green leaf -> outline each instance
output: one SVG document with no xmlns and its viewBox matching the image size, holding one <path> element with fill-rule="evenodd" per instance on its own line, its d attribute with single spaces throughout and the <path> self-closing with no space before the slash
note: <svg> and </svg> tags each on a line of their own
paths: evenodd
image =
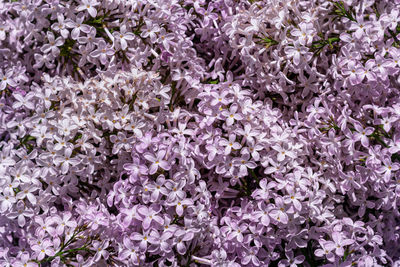
<svg viewBox="0 0 400 267">
<path fill-rule="evenodd" d="M 215 79 L 217 80 L 211 80 L 206 83 L 208 84 L 219 84 L 219 79 Z"/>
<path fill-rule="evenodd" d="M 260 41 L 258 43 L 265 45 L 266 48 L 269 48 L 270 46 L 279 44 L 279 42 L 268 36 L 264 36 L 262 37 L 258 36 L 256 37 L 260 39 Z"/>
<path fill-rule="evenodd" d="M 60 56 L 63 56 L 68 58 L 72 57 L 72 56 L 71 52 L 72 48 L 76 42 L 75 40 L 70 39 L 66 39 L 64 44 L 60 47 Z"/>
</svg>

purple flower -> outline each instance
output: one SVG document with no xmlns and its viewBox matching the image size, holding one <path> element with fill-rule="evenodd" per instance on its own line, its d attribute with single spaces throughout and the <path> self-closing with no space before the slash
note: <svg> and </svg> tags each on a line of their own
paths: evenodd
<svg viewBox="0 0 400 267">
<path fill-rule="evenodd" d="M 265 200 L 269 199 L 270 191 L 270 190 L 276 186 L 276 184 L 277 183 L 273 182 L 268 183 L 267 179 L 263 178 L 259 183 L 260 189 L 256 189 L 252 194 L 252 197 L 258 200 Z"/>
<path fill-rule="evenodd" d="M 249 264 L 250 262 L 255 266 L 259 266 L 261 265 L 260 261 L 257 256 L 258 252 L 259 249 L 255 247 L 250 247 L 252 248 L 247 249 L 247 251 L 242 251 L 243 257 L 241 261 L 241 264 L 245 266 Z"/>
<path fill-rule="evenodd" d="M 184 211 L 184 207 L 188 206 L 189 205 L 193 205 L 193 200 L 191 199 L 187 199 L 179 200 L 177 198 L 173 204 L 176 206 L 176 213 L 180 216 L 182 216 Z"/>
<path fill-rule="evenodd" d="M 291 58 L 293 58 L 293 63 L 297 66 L 299 65 L 302 58 L 305 56 L 307 60 L 309 57 L 308 48 L 304 46 L 297 42 L 296 43 L 295 41 L 294 46 L 286 46 L 284 50 L 287 56 Z"/>
<path fill-rule="evenodd" d="M 382 161 L 385 166 L 382 166 L 377 169 L 377 172 L 383 174 L 384 181 L 388 183 L 390 181 L 392 173 L 400 169 L 400 164 L 396 162 L 394 164 L 390 159 L 386 158 Z"/>
<path fill-rule="evenodd" d="M 285 224 L 287 223 L 289 219 L 287 213 L 285 212 L 286 210 L 282 197 L 277 197 L 275 200 L 275 202 L 276 208 L 271 210 L 269 214 L 270 214 L 270 217 L 277 221 L 282 223 Z"/>
<path fill-rule="evenodd" d="M 139 243 L 139 247 L 141 252 L 145 252 L 147 249 L 149 243 L 152 244 L 157 244 L 158 242 L 158 241 L 155 237 L 153 232 L 157 232 L 156 231 L 151 229 L 146 231 L 145 231 L 142 233 L 136 233 L 132 234 L 131 239 L 138 242 Z"/>
<path fill-rule="evenodd" d="M 55 253 L 54 249 L 52 248 L 52 244 L 50 240 L 44 240 L 44 241 L 37 245 L 34 245 L 31 247 L 33 251 L 37 254 L 37 260 L 42 260 L 46 255 L 49 256 L 53 256 Z"/>
<path fill-rule="evenodd" d="M 124 50 L 126 49 L 128 45 L 127 41 L 135 39 L 134 38 L 134 34 L 130 32 L 128 32 L 125 25 L 122 25 L 120 28 L 120 32 L 113 32 L 114 37 L 118 40 L 119 40 L 122 50 Z"/>
<path fill-rule="evenodd" d="M 210 4 L 209 4 L 207 8 L 208 9 L 201 8 L 197 8 L 196 11 L 198 13 L 202 15 L 203 15 L 203 27 L 205 27 L 209 26 L 210 22 L 211 22 L 218 19 L 218 15 L 217 14 L 212 12 L 214 10 L 214 6 Z"/>
<path fill-rule="evenodd" d="M 240 224 L 234 221 L 232 223 L 232 221 L 228 223 L 228 227 L 230 227 L 226 229 L 229 229 L 227 235 L 227 239 L 230 240 L 236 240 L 239 242 L 243 242 L 244 236 L 243 234 L 247 231 L 248 227 L 248 225 L 244 223 Z"/>
<path fill-rule="evenodd" d="M 25 205 L 23 201 L 19 200 L 21 201 L 18 201 L 16 206 L 16 210 L 12 212 L 7 215 L 10 219 L 14 219 L 17 218 L 18 225 L 21 227 L 24 227 L 26 223 L 26 218 L 24 217 L 30 218 L 34 216 L 34 214 L 33 210 Z"/>
<path fill-rule="evenodd" d="M 145 206 L 140 206 L 142 207 L 138 208 L 138 213 L 143 216 L 142 217 L 143 222 L 142 223 L 144 230 L 147 230 L 150 226 L 152 222 L 153 221 L 157 222 L 159 225 L 163 225 L 164 221 L 163 218 L 158 215 L 157 215 L 161 210 L 161 206 L 153 204 L 149 207 L 149 208 Z"/>
<path fill-rule="evenodd" d="M 31 192 L 34 192 L 39 189 L 38 187 L 34 185 L 24 184 L 22 185 L 21 186 L 21 191 L 17 193 L 16 198 L 20 200 L 24 200 L 25 198 L 34 205 L 36 204 L 36 198 L 34 194 Z"/>
<path fill-rule="evenodd" d="M 93 246 L 94 250 L 96 253 L 94 256 L 93 261 L 95 262 L 99 261 L 102 256 L 105 260 L 107 260 L 109 256 L 109 252 L 106 249 L 108 248 L 109 242 L 107 241 L 101 242 L 97 241 L 93 241 Z"/>
<path fill-rule="evenodd" d="M 109 45 L 108 46 L 104 40 L 100 40 L 97 44 L 97 49 L 90 53 L 90 56 L 94 58 L 99 58 L 101 64 L 105 65 L 107 62 L 108 55 L 109 56 L 114 55 L 114 49 L 112 49 Z"/>
<path fill-rule="evenodd" d="M 258 221 L 260 221 L 262 224 L 263 225 L 267 227 L 270 223 L 270 219 L 268 209 L 265 203 L 263 202 L 259 202 L 258 206 L 259 208 L 259 210 L 255 211 L 252 216 L 252 217 Z"/>
<path fill-rule="evenodd" d="M 331 251 L 335 250 L 336 255 L 342 257 L 344 254 L 344 248 L 345 246 L 350 245 L 354 243 L 354 240 L 345 238 L 344 237 L 341 232 L 334 232 L 333 231 L 332 236 L 333 241 L 327 241 L 326 245 L 325 243 L 325 248 Z"/>
<path fill-rule="evenodd" d="M 64 156 L 56 156 L 54 160 L 55 163 L 61 166 L 61 170 L 63 174 L 66 174 L 71 166 L 75 166 L 79 164 L 82 161 L 73 156 L 72 158 L 72 154 L 73 150 L 70 148 L 66 148 L 64 152 Z"/>
<path fill-rule="evenodd" d="M 16 261 L 14 264 L 17 266 L 30 267 L 37 267 L 38 265 L 37 263 L 33 262 L 33 257 L 32 259 L 28 252 L 27 254 L 26 252 L 24 253 L 22 253 L 20 257 L 20 261 Z"/>
<path fill-rule="evenodd" d="M 281 145 L 282 144 L 277 144 L 272 146 L 272 147 L 276 152 L 277 150 L 277 159 L 279 162 L 284 161 L 286 157 L 289 157 L 293 159 L 296 157 L 296 154 L 290 150 L 290 149 L 289 145 L 285 144 Z"/>
<path fill-rule="evenodd" d="M 192 240 L 194 237 L 194 233 L 190 231 L 178 230 L 174 233 L 175 239 L 174 237 L 174 242 L 176 245 L 177 250 L 179 254 L 184 255 L 186 252 L 187 248 L 185 242 Z"/>
<path fill-rule="evenodd" d="M 312 24 L 306 23 L 302 23 L 299 25 L 299 29 L 296 28 L 291 31 L 291 35 L 292 35 L 298 38 L 298 40 L 299 44 L 304 45 L 309 45 L 312 41 L 315 34 L 315 30 Z"/>
<path fill-rule="evenodd" d="M 3 194 L 0 194 L 0 212 L 4 213 L 10 209 L 13 205 L 13 204 L 17 202 L 17 200 L 14 194 L 16 194 L 12 191 L 8 190 L 4 190 Z"/>
<path fill-rule="evenodd" d="M 224 154 L 226 155 L 230 154 L 232 149 L 233 149 L 237 150 L 241 148 L 241 146 L 238 142 L 234 141 L 236 140 L 236 135 L 232 133 L 230 134 L 229 135 L 229 139 L 227 140 L 223 138 L 220 139 L 219 144 L 220 145 L 225 147 L 225 151 Z"/>
<path fill-rule="evenodd" d="M 150 37 L 150 41 L 153 43 L 155 43 L 157 38 L 157 34 L 156 33 L 160 31 L 160 28 L 158 24 L 157 23 L 153 23 L 153 21 L 149 20 L 145 20 L 145 25 L 146 26 L 142 27 L 142 32 L 140 35 L 141 37 L 146 38 Z"/>
<path fill-rule="evenodd" d="M 143 138 L 140 139 L 141 142 L 139 144 L 135 145 L 136 150 L 140 153 L 143 153 L 151 144 L 159 142 L 161 140 L 157 137 L 152 137 L 152 133 L 147 131 Z"/>
<path fill-rule="evenodd" d="M 52 25 L 51 27 L 54 31 L 59 32 L 64 39 L 67 39 L 69 35 L 69 32 L 67 28 L 67 22 L 64 18 L 63 14 L 58 14 L 57 17 L 58 22 L 53 24 Z M 54 39 L 53 37 L 53 41 L 54 43 Z M 50 39 L 49 40 L 50 42 Z"/>
<path fill-rule="evenodd" d="M 347 68 L 346 68 L 342 70 L 342 74 L 348 76 L 347 78 L 351 85 L 356 85 L 360 83 L 364 77 L 362 74 L 364 70 L 362 65 L 354 60 L 351 60 L 347 62 Z"/>
<path fill-rule="evenodd" d="M 282 260 L 278 263 L 278 266 L 286 266 L 295 267 L 304 262 L 305 258 L 305 256 L 303 255 L 299 255 L 295 257 L 293 251 L 286 251 L 285 254 L 287 258 Z"/>
<path fill-rule="evenodd" d="M 151 164 L 149 168 L 149 174 L 151 175 L 157 172 L 158 168 L 160 167 L 165 170 L 169 170 L 171 166 L 170 165 L 168 161 L 164 160 L 164 159 L 166 155 L 166 151 L 164 150 L 159 150 L 155 155 L 149 152 L 147 152 L 144 154 L 144 158 L 148 160 Z"/>
<path fill-rule="evenodd" d="M 122 222 L 123 226 L 126 228 L 127 228 L 131 225 L 133 220 L 136 219 L 138 219 L 138 213 L 137 211 L 138 207 L 136 206 L 134 206 L 130 208 L 122 208 L 121 211 L 125 216 Z"/>
<path fill-rule="evenodd" d="M 227 126 L 231 126 L 235 121 L 236 120 L 242 120 L 243 118 L 243 116 L 241 114 L 237 113 L 238 106 L 236 104 L 232 104 L 229 109 L 229 111 L 225 110 L 222 111 L 221 114 L 226 117 L 226 122 Z"/>
<path fill-rule="evenodd" d="M 284 203 L 290 205 L 292 205 L 296 211 L 301 211 L 302 209 L 302 205 L 300 201 L 304 200 L 303 199 L 303 197 L 301 193 L 300 192 L 296 192 L 294 188 L 292 187 L 287 187 L 288 195 L 284 197 Z"/>
<path fill-rule="evenodd" d="M 76 9 L 76 11 L 83 11 L 83 10 L 87 11 L 90 15 L 92 18 L 96 17 L 97 13 L 97 11 L 95 7 L 99 5 L 99 3 L 95 0 L 81 0 L 80 3 L 80 4 Z"/>
<path fill-rule="evenodd" d="M 171 52 L 170 47 L 170 43 L 172 43 L 171 41 L 175 38 L 175 34 L 171 33 L 167 33 L 165 29 L 166 28 L 161 28 L 160 32 L 159 33 L 159 37 L 158 42 L 162 44 L 162 45 L 165 49 L 167 51 Z"/>
<path fill-rule="evenodd" d="M 70 20 L 66 21 L 66 25 L 67 27 L 72 28 L 71 34 L 71 38 L 74 40 L 77 40 L 80 35 L 80 33 L 81 31 L 87 34 L 90 32 L 91 28 L 89 25 L 83 24 L 85 18 L 84 15 L 80 14 L 74 19 L 76 20 Z"/>
<path fill-rule="evenodd" d="M 251 169 L 253 169 L 257 167 L 257 165 L 255 162 L 251 161 L 250 160 L 250 155 L 248 154 L 244 154 L 239 158 L 234 158 L 232 162 L 234 167 L 239 167 L 239 170 L 238 175 L 242 176 L 246 176 L 248 173 L 248 168 Z"/>
<path fill-rule="evenodd" d="M 212 92 L 211 95 L 212 99 L 210 103 L 211 106 L 214 106 L 219 104 L 226 105 L 230 103 L 230 99 L 228 97 L 227 99 L 228 91 L 222 91 L 220 94 L 216 92 Z"/>
<path fill-rule="evenodd" d="M 371 23 L 367 22 L 364 22 L 363 18 L 362 17 L 358 17 L 357 20 L 357 22 L 351 22 L 351 24 L 349 30 L 354 31 L 354 35 L 357 39 L 361 39 L 365 33 L 365 31 L 371 27 L 372 26 Z"/>
<path fill-rule="evenodd" d="M 63 217 L 55 216 L 52 221 L 57 224 L 56 231 L 57 235 L 61 235 L 67 227 L 71 229 L 72 229 L 76 228 L 77 224 L 75 220 L 71 217 L 73 216 L 71 212 L 66 212 L 61 216 Z"/>
<path fill-rule="evenodd" d="M 326 257 L 329 261 L 334 262 L 335 258 L 335 256 L 333 252 L 332 252 L 335 248 L 334 244 L 329 241 L 324 240 L 320 240 L 319 242 L 321 247 L 321 249 L 316 249 L 314 253 L 317 257 Z"/>
<path fill-rule="evenodd" d="M 167 196 L 168 201 L 171 203 L 177 198 L 179 199 L 183 199 L 185 197 L 186 193 L 186 192 L 183 191 L 185 184 L 186 186 L 186 181 L 183 179 L 178 182 L 174 182 L 170 180 L 168 180 L 164 185 L 165 187 L 161 189 L 161 193 Z"/>
<path fill-rule="evenodd" d="M 0 69 L 0 91 L 1 91 L 5 89 L 7 85 L 13 86 L 13 87 L 17 86 L 17 83 L 14 81 L 13 76 L 13 71 L 10 69 L 9 69 L 4 73 L 2 69 Z"/>
<path fill-rule="evenodd" d="M 138 247 L 135 246 L 133 242 L 129 238 L 125 236 L 123 239 L 123 243 L 125 247 L 125 249 L 120 252 L 119 257 L 122 261 L 123 260 L 129 257 L 130 261 L 134 264 L 139 264 L 139 255 Z"/>
<path fill-rule="evenodd" d="M 138 163 L 138 161 L 137 161 L 133 163 L 128 163 L 124 164 L 124 169 L 127 170 L 130 176 L 129 180 L 133 183 L 142 175 L 146 175 L 148 173 L 148 169 L 147 166 Z"/>
<path fill-rule="evenodd" d="M 14 93 L 13 95 L 16 100 L 13 104 L 12 106 L 15 110 L 16 109 L 23 107 L 29 109 L 34 109 L 34 104 L 32 101 L 32 100 L 34 97 L 33 93 L 28 93 L 28 94 L 24 96 L 18 93 Z"/>
<path fill-rule="evenodd" d="M 368 127 L 364 128 L 360 123 L 357 122 L 353 124 L 356 131 L 355 133 L 354 131 L 353 137 L 355 141 L 361 141 L 361 143 L 364 147 L 368 147 L 369 143 L 369 141 L 368 136 L 372 134 L 374 131 L 375 130 L 371 127 Z"/>
</svg>

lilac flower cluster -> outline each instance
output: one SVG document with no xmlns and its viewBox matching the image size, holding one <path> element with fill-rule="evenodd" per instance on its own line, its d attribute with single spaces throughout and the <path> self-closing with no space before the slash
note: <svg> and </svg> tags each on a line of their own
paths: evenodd
<svg viewBox="0 0 400 267">
<path fill-rule="evenodd" d="M 0 266 L 400 266 L 400 0 L 259 0 L 168 0 L 101 1 L 93 0 L 20 0 L 0 3 Z"/>
</svg>

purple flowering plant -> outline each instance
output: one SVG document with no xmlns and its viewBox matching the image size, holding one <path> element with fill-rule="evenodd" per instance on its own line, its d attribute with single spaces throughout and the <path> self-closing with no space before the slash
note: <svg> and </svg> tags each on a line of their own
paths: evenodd
<svg viewBox="0 0 400 267">
<path fill-rule="evenodd" d="M 400 266 L 400 0 L 137 0 L 133 1 L 111 0 L 13 0 L 0 2 L 0 266 L 11 266 L 331 266 Z"/>
</svg>

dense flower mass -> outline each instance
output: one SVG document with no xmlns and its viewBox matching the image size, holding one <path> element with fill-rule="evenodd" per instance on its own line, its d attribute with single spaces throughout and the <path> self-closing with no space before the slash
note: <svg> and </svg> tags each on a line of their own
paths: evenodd
<svg viewBox="0 0 400 267">
<path fill-rule="evenodd" d="M 400 0 L 117 0 L 14 0 L 0 2 L 0 266 L 194 266 L 400 266 Z"/>
</svg>

